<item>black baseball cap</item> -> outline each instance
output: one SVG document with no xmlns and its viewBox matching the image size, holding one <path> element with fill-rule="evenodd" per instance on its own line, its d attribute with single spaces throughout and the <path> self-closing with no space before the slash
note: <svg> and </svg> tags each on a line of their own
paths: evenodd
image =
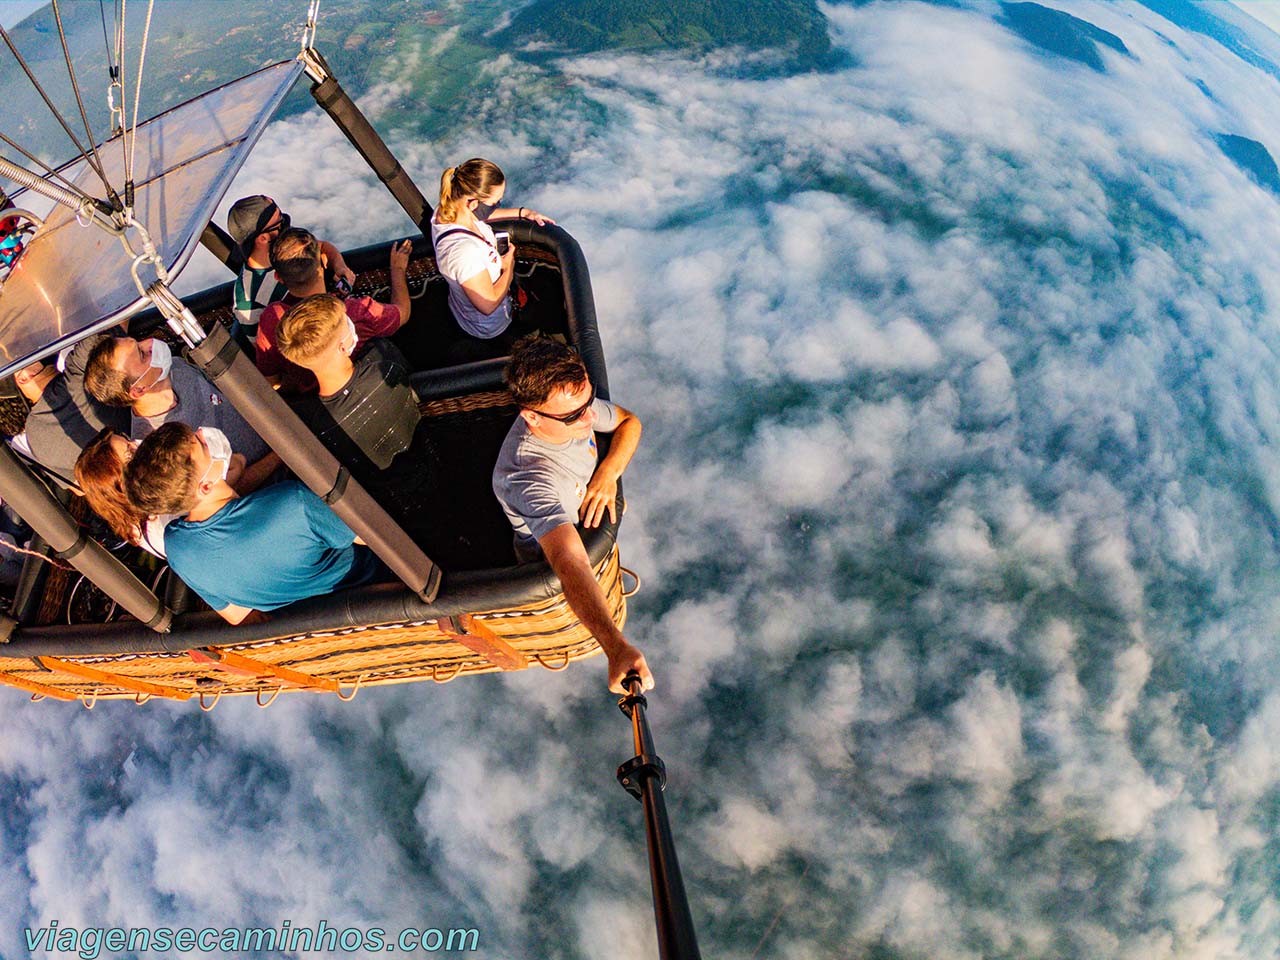
<svg viewBox="0 0 1280 960">
<path fill-rule="evenodd" d="M 257 237 L 264 232 L 279 209 L 274 200 L 264 195 L 256 195 L 239 199 L 231 208 L 228 214 L 227 226 L 228 232 L 239 247 L 241 255 L 247 259 Z M 289 228 L 290 218 L 280 210 L 282 221 L 280 225 L 281 229 Z"/>
</svg>

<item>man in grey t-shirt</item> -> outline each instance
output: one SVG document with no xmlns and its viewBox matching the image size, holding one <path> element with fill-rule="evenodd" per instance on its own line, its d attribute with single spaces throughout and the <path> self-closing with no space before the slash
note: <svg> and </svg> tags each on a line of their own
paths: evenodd
<svg viewBox="0 0 1280 960">
<path fill-rule="evenodd" d="M 516 553 L 523 563 L 544 556 L 559 578 L 571 608 L 597 640 L 608 657 L 609 689 L 623 694 L 622 680 L 631 670 L 639 673 L 645 690 L 653 688 L 653 678 L 642 653 L 629 643 L 615 624 L 575 524 L 593 528 L 602 521 L 606 511 L 616 521 L 617 483 L 635 451 L 641 434 L 641 423 L 633 413 L 597 397 L 579 355 L 559 341 L 535 335 L 516 342 L 506 372 L 507 384 L 521 411 L 503 443 L 493 475 L 493 490 L 514 528 Z M 598 461 L 595 432 L 614 433 L 608 456 Z"/>
<path fill-rule="evenodd" d="M 185 423 L 194 428 L 213 427 L 225 434 L 234 452 L 244 455 L 247 465 L 236 485 L 237 491 L 243 494 L 260 487 L 282 462 L 239 413 L 196 368 L 182 359 L 170 357 L 167 345 L 155 339 L 138 340 L 130 337 L 119 337 L 101 342 L 92 349 L 86 365 L 85 385 L 89 393 L 104 404 L 130 407 L 132 411 L 130 434 L 133 439 L 142 440 L 164 423 L 173 421 Z"/>
</svg>

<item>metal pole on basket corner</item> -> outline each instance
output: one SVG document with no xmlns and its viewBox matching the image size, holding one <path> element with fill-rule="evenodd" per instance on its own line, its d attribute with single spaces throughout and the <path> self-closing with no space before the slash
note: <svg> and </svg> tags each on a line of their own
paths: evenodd
<svg viewBox="0 0 1280 960">
<path fill-rule="evenodd" d="M 365 161 L 372 171 L 405 211 L 420 232 L 429 237 L 432 207 L 404 168 L 336 78 L 322 55 L 308 43 L 298 55 L 309 78 L 313 81 L 310 91 L 315 101 L 330 117 Z"/>
<path fill-rule="evenodd" d="M 632 671 L 622 682 L 628 693 L 619 700 L 619 707 L 632 721 L 635 756 L 618 768 L 617 778 L 621 786 L 643 804 L 659 954 L 661 960 L 701 960 L 695 930 L 684 887 L 664 799 L 666 778 L 665 765 L 655 751 L 645 712 L 647 706 L 639 675 Z"/>
</svg>

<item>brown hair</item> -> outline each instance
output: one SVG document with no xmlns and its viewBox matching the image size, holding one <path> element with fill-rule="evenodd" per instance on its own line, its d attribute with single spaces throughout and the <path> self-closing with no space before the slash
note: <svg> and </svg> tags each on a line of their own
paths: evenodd
<svg viewBox="0 0 1280 960">
<path fill-rule="evenodd" d="M 322 267 L 319 241 L 309 231 L 299 228 L 292 228 L 279 234 L 270 244 L 270 260 L 273 268 L 287 288 L 305 285 L 313 281 Z"/>
<path fill-rule="evenodd" d="M 147 517 L 130 502 L 125 492 L 123 476 L 125 464 L 112 447 L 111 440 L 120 435 L 109 427 L 99 433 L 85 448 L 75 463 L 74 476 L 89 505 L 109 526 L 118 537 L 136 545 L 139 541 L 141 528 Z"/>
<path fill-rule="evenodd" d="M 465 199 L 478 198 L 488 194 L 505 183 L 505 177 L 502 171 L 496 164 L 482 158 L 472 158 L 455 167 L 447 168 L 442 175 L 436 220 L 440 223 L 456 222 Z"/>
<path fill-rule="evenodd" d="M 342 300 L 332 294 L 318 294 L 305 299 L 288 311 L 276 330 L 277 348 L 285 358 L 301 366 L 306 366 L 329 347 L 341 327 L 341 320 L 346 317 L 345 307 Z"/>
<path fill-rule="evenodd" d="M 504 371 L 506 383 L 517 404 L 528 409 L 533 409 L 543 404 L 557 388 L 577 388 L 589 377 L 584 363 L 576 351 L 558 340 L 539 334 L 533 334 L 522 338 L 514 344 L 510 359 Z"/>
<path fill-rule="evenodd" d="M 93 347 L 86 362 L 84 381 L 85 388 L 92 397 L 102 403 L 114 406 L 132 406 L 133 400 L 129 393 L 130 385 L 124 372 L 115 368 L 117 348 L 123 340 L 113 337 L 105 337 Z"/>
<path fill-rule="evenodd" d="M 197 499 L 195 467 L 191 454 L 191 441 L 195 434 L 193 429 L 184 423 L 172 421 L 164 424 L 143 440 L 124 470 L 124 487 L 129 500 L 138 509 L 149 515 L 189 513 Z"/>
</svg>

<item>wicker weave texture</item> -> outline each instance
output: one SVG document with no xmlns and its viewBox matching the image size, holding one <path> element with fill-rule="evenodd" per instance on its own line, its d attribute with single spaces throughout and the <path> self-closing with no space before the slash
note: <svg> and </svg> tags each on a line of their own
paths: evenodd
<svg viewBox="0 0 1280 960">
<path fill-rule="evenodd" d="M 284 667 L 351 687 L 432 680 L 439 682 L 500 669 L 432 620 L 382 624 L 275 638 L 223 648 L 265 664 Z M 194 698 L 203 695 L 206 702 L 221 695 L 266 694 L 303 690 L 269 675 L 249 676 L 212 663 L 198 662 L 185 652 L 77 658 L 73 662 L 126 679 L 153 684 Z M 601 651 L 560 594 L 548 601 L 523 607 L 477 612 L 472 616 L 528 659 L 528 666 L 558 670 Z M 0 657 L 0 682 L 6 675 L 72 693 L 90 702 L 99 699 L 145 699 L 145 695 L 117 684 L 97 683 L 55 668 L 48 670 L 32 659 Z M 617 624 L 622 628 L 627 616 L 618 551 L 616 546 L 595 571 Z"/>
</svg>

